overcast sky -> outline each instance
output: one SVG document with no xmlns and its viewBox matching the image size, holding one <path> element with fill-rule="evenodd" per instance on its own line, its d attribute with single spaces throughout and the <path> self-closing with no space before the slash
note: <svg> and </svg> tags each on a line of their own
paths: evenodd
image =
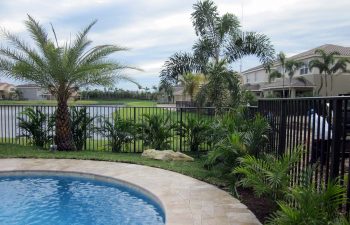
<svg viewBox="0 0 350 225">
<path fill-rule="evenodd" d="M 125 64 L 141 68 L 145 71 L 126 72 L 144 86 L 151 87 L 158 84 L 159 78 L 159 72 L 165 60 L 176 51 L 190 51 L 193 43 L 196 39 L 191 20 L 192 5 L 197 1 L 187 0 L 0 0 L 0 26 L 17 34 L 24 38 L 28 39 L 23 22 L 26 18 L 26 14 L 30 14 L 48 28 L 51 21 L 54 26 L 61 43 L 68 40 L 79 30 L 95 19 L 99 20 L 88 37 L 96 44 L 115 44 L 131 48 L 128 52 L 112 55 L 118 60 Z M 236 14 L 241 19 L 243 10 L 243 30 L 260 32 L 269 36 L 277 52 L 283 51 L 291 55 L 328 43 L 346 46 L 350 46 L 350 0 L 216 0 L 220 14 L 228 12 Z M 247 57 L 242 60 L 243 70 L 259 64 L 255 57 Z M 115 85 L 120 88 L 137 90 L 136 85 L 122 82 Z M 0 76 L 0 81 L 19 83 L 6 78 Z M 238 70 L 238 64 L 232 66 Z M 4 44 L 2 39 L 0 44 Z"/>
</svg>

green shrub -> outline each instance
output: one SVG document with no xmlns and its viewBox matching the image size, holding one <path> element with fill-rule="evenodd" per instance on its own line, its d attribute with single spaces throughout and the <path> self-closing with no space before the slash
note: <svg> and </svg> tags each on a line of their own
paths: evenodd
<svg viewBox="0 0 350 225">
<path fill-rule="evenodd" d="M 51 142 L 53 138 L 52 133 L 55 122 L 54 118 L 48 116 L 40 110 L 36 108 L 37 109 L 29 108 L 25 108 L 20 114 L 24 115 L 16 118 L 20 121 L 18 125 L 20 129 L 21 133 L 17 137 L 25 137 L 29 139 L 32 144 L 41 148 L 45 147 L 45 145 Z"/>
<path fill-rule="evenodd" d="M 290 189 L 286 194 L 286 200 L 278 202 L 280 209 L 269 218 L 267 224 L 272 225 L 289 225 L 293 224 L 308 225 L 328 225 L 332 224 L 345 225 L 350 223 L 345 218 L 339 215 L 339 206 L 346 202 L 346 190 L 344 187 L 340 186 L 338 182 L 331 182 L 316 189 L 315 183 L 311 182 L 312 178 L 312 173 L 308 172 L 306 178 L 300 185 Z M 308 167 L 308 171 L 312 171 L 312 169 Z"/>
<path fill-rule="evenodd" d="M 275 200 L 282 199 L 284 195 L 287 191 L 289 187 L 290 181 L 290 172 L 293 167 L 300 159 L 302 150 L 299 148 L 291 153 L 292 154 L 287 153 L 280 157 L 276 157 L 270 154 L 265 154 L 258 157 L 260 158 L 250 155 L 246 155 L 240 158 L 239 161 L 240 165 L 233 170 L 233 173 L 242 176 L 237 184 L 244 187 L 253 188 L 255 195 L 259 197 L 263 195 L 264 196 L 270 197 Z"/>
<path fill-rule="evenodd" d="M 86 140 L 91 137 L 91 133 L 93 133 L 94 129 L 93 122 L 96 117 L 90 117 L 85 106 L 79 109 L 77 107 L 73 107 L 72 109 L 71 107 L 71 126 L 73 137 L 77 150 L 82 150 L 85 144 L 86 144 Z"/>
<path fill-rule="evenodd" d="M 244 133 L 244 142 L 247 147 L 248 153 L 256 156 L 265 151 L 268 145 L 268 141 L 269 141 L 268 135 L 270 131 L 270 127 L 268 121 L 263 117 L 259 114 L 255 116 L 255 118 L 250 121 L 247 122 L 247 126 L 248 125 L 247 129 Z"/>
<path fill-rule="evenodd" d="M 145 120 L 142 124 L 139 125 L 139 130 L 141 134 L 141 138 L 145 141 L 144 142 L 145 145 L 158 150 L 164 150 L 170 148 L 170 139 L 173 135 L 173 130 L 176 126 L 170 122 L 170 116 L 168 116 L 164 118 L 163 115 L 154 114 L 152 115 L 144 114 L 143 116 Z"/>
<path fill-rule="evenodd" d="M 227 174 L 231 172 L 233 168 L 237 165 L 237 159 L 245 155 L 246 153 L 246 147 L 242 141 L 241 134 L 239 133 L 233 133 L 223 139 L 218 143 L 216 144 L 214 149 L 208 153 L 208 156 L 205 165 L 210 168 L 215 166 L 216 168 L 220 170 L 222 174 Z"/>
<path fill-rule="evenodd" d="M 190 150 L 193 152 L 197 152 L 198 155 L 199 153 L 199 147 L 201 144 L 206 142 L 207 137 L 208 133 L 209 125 L 208 121 L 201 119 L 191 118 L 190 116 L 185 122 L 183 121 L 179 122 L 177 129 L 178 134 L 183 137 L 185 138 L 185 142 L 190 146 Z"/>
<path fill-rule="evenodd" d="M 112 122 L 106 118 L 103 122 L 101 127 L 97 129 L 100 134 L 108 139 L 108 145 L 111 146 L 113 152 L 121 152 L 122 148 L 124 144 L 130 143 L 134 140 L 135 136 L 135 125 L 133 121 L 127 119 L 123 119 L 118 116 L 116 116 L 113 120 Z"/>
</svg>

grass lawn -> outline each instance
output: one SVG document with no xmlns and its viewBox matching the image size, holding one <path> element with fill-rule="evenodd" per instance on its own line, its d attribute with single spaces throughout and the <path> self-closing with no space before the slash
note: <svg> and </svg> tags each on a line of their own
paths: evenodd
<svg viewBox="0 0 350 225">
<path fill-rule="evenodd" d="M 156 160 L 148 159 L 141 157 L 141 154 L 133 153 L 117 153 L 97 151 L 66 152 L 55 152 L 55 153 L 45 150 L 38 149 L 30 146 L 23 146 L 15 144 L 0 144 L 0 158 L 42 158 L 73 159 L 95 160 L 104 161 L 120 162 L 144 165 L 154 167 L 160 168 L 180 173 L 221 187 L 225 187 L 229 186 L 226 178 L 218 176 L 215 171 L 210 171 L 204 168 L 204 158 L 197 159 L 193 162 L 183 162 L 177 161 L 167 162 Z"/>
<path fill-rule="evenodd" d="M 148 100 L 128 99 L 95 99 L 93 100 L 85 100 L 69 101 L 70 106 L 71 105 L 109 105 L 124 104 L 124 105 L 133 107 L 134 106 L 155 106 L 156 102 Z M 0 100 L 0 105 L 56 105 L 58 101 L 54 100 L 4 100 Z"/>
</svg>

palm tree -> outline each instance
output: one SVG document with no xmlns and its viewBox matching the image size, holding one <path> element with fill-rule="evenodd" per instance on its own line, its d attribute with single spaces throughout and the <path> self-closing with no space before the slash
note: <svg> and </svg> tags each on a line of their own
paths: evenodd
<svg viewBox="0 0 350 225">
<path fill-rule="evenodd" d="M 337 73 L 338 71 L 345 72 L 347 68 L 347 63 L 350 63 L 350 60 L 346 58 L 338 58 L 338 60 L 337 61 L 335 57 L 340 55 L 340 53 L 335 51 L 328 54 L 322 49 L 317 49 L 314 54 L 320 55 L 320 59 L 315 59 L 310 61 L 309 66 L 310 69 L 314 68 L 318 68 L 319 69 L 320 77 L 320 86 L 318 90 L 318 94 L 319 94 L 323 86 L 323 79 L 322 74 L 324 74 L 325 86 L 326 92 L 326 96 L 328 96 L 328 84 L 327 80 L 328 80 L 327 76 L 330 76 L 331 80 L 331 92 L 333 88 L 333 75 Z"/>
<path fill-rule="evenodd" d="M 286 61 L 285 66 L 286 71 L 289 77 L 289 97 L 291 97 L 291 90 L 292 80 L 296 71 L 303 65 L 303 63 L 292 59 Z M 284 93 L 284 90 L 283 91 Z"/>
<path fill-rule="evenodd" d="M 269 80 L 269 83 L 271 83 L 274 79 L 283 77 L 282 73 L 278 72 L 280 71 L 274 70 L 273 71 L 269 73 L 269 78 L 268 76 Z M 283 88 L 284 90 L 284 87 Z"/>
<path fill-rule="evenodd" d="M 267 36 L 253 32 L 243 32 L 240 28 L 240 23 L 237 17 L 231 13 L 227 13 L 221 16 L 220 15 L 214 2 L 210 0 L 196 2 L 193 7 L 194 11 L 192 14 L 192 21 L 196 34 L 199 38 L 193 47 L 195 57 L 205 63 L 206 63 L 210 60 L 217 63 L 221 60 L 226 60 L 231 63 L 247 55 L 254 55 L 258 56 L 261 62 L 265 65 L 271 64 L 274 58 L 274 50 Z"/>
<path fill-rule="evenodd" d="M 193 54 L 187 53 L 176 53 L 186 60 L 181 60 L 175 61 L 171 59 L 165 62 L 163 69 L 160 75 L 162 78 L 167 77 L 174 77 L 185 74 L 174 69 L 175 68 L 183 68 L 190 69 L 190 71 L 185 71 L 194 73 L 199 72 L 209 76 L 210 64 L 221 64 L 223 61 L 226 69 L 226 64 L 230 64 L 243 57 L 249 55 L 256 55 L 266 67 L 272 64 L 274 57 L 274 50 L 267 36 L 253 32 L 243 32 L 240 28 L 240 24 L 238 19 L 235 15 L 228 13 L 220 16 L 214 1 L 208 0 L 196 2 L 193 7 L 194 11 L 191 15 L 193 24 L 196 34 L 199 38 L 193 46 Z M 225 93 L 218 89 L 229 87 L 224 83 L 216 84 L 218 93 Z M 220 79 L 220 82 L 225 82 L 225 79 Z M 208 100 L 214 102 L 213 98 Z M 170 61 L 174 63 L 171 64 L 167 63 Z M 205 94 L 204 90 L 201 94 Z"/>
<path fill-rule="evenodd" d="M 192 102 L 194 98 L 194 96 L 198 91 L 200 87 L 200 86 L 204 80 L 204 76 L 201 74 L 200 74 L 187 73 L 180 77 L 180 82 L 184 89 L 183 88 L 183 92 L 186 96 L 187 93 L 190 97 L 190 101 Z"/>
<path fill-rule="evenodd" d="M 50 39 L 47 32 L 41 24 L 28 15 L 28 19 L 24 22 L 35 44 L 34 47 L 28 45 L 18 37 L 6 31 L 3 32 L 3 35 L 12 47 L 0 47 L 0 71 L 10 77 L 21 80 L 33 82 L 47 89 L 57 100 L 56 132 L 55 141 L 58 150 L 76 150 L 72 135 L 70 117 L 68 106 L 67 102 L 71 94 L 80 88 L 92 85 L 110 86 L 116 81 L 120 79 L 130 80 L 130 79 L 117 73 L 128 67 L 105 58 L 113 53 L 127 49 L 113 45 L 102 45 L 93 47 L 88 49 L 92 42 L 87 38 L 87 34 L 96 22 L 93 22 L 80 32 L 76 36 L 75 40 L 59 45 L 54 28 L 51 25 L 54 39 Z"/>
<path fill-rule="evenodd" d="M 285 96 L 285 89 L 284 91 L 285 81 L 284 83 L 285 74 L 286 70 L 285 72 L 286 60 L 286 55 L 282 51 L 277 55 L 277 59 L 281 66 L 281 77 L 283 78 L 282 81 L 283 92 L 282 93 L 282 98 L 286 97 Z"/>
</svg>

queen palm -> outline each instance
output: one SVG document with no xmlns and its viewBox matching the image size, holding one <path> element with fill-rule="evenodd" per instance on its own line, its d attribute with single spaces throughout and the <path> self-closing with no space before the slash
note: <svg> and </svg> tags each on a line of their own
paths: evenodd
<svg viewBox="0 0 350 225">
<path fill-rule="evenodd" d="M 76 36 L 75 40 L 59 45 L 55 31 L 51 25 L 54 39 L 49 38 L 48 33 L 40 23 L 28 15 L 25 24 L 35 45 L 30 46 L 18 37 L 6 31 L 2 32 L 11 47 L 0 47 L 0 71 L 10 77 L 20 80 L 33 82 L 42 87 L 47 89 L 57 99 L 56 128 L 55 142 L 59 150 L 76 150 L 71 130 L 70 117 L 67 102 L 72 93 L 83 87 L 91 85 L 96 85 L 109 86 L 119 79 L 129 79 L 117 73 L 127 67 L 106 58 L 110 54 L 127 49 L 113 45 L 102 45 L 93 47 L 88 49 L 92 42 L 86 36 L 96 21 L 93 22 L 80 32 Z"/>
<path fill-rule="evenodd" d="M 289 79 L 289 97 L 291 97 L 291 90 L 292 80 L 294 76 L 296 71 L 303 65 L 303 63 L 292 59 L 288 60 L 287 60 L 285 64 L 285 69 L 288 75 Z"/>
<path fill-rule="evenodd" d="M 346 58 L 340 58 L 336 59 L 335 57 L 340 55 L 340 53 L 335 51 L 328 54 L 322 49 L 317 49 L 314 54 L 320 55 L 320 59 L 315 59 L 310 61 L 309 66 L 310 69 L 314 68 L 318 68 L 319 69 L 320 77 L 320 86 L 318 90 L 318 94 L 319 94 L 323 86 L 323 79 L 322 74 L 324 75 L 326 94 L 327 97 L 328 95 L 328 87 L 327 76 L 330 76 L 331 80 L 331 90 L 332 92 L 333 80 L 333 75 L 337 73 L 339 71 L 345 72 L 347 68 L 347 63 L 350 63 L 350 60 Z"/>
</svg>

